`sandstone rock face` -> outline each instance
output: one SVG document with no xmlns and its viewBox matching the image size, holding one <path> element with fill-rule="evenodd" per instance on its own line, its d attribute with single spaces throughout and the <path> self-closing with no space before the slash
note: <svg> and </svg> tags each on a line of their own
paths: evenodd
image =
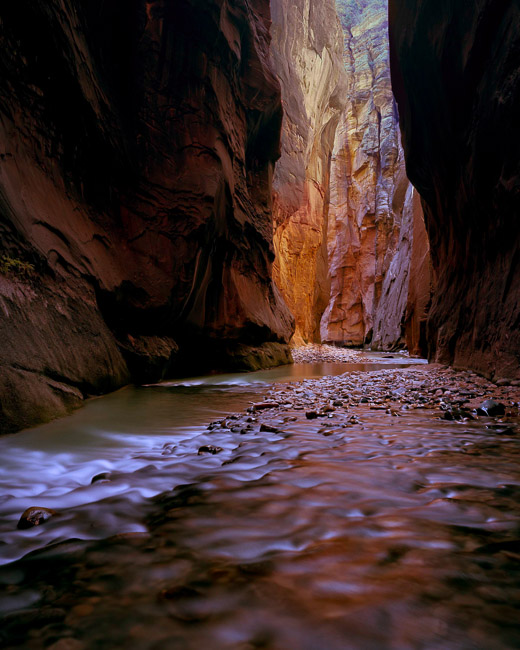
<svg viewBox="0 0 520 650">
<path fill-rule="evenodd" d="M 331 194 L 328 240 L 331 285 L 330 300 L 321 321 L 321 336 L 324 341 L 344 345 L 362 345 L 372 340 L 375 318 L 379 327 L 379 341 L 385 340 L 385 347 L 394 347 L 402 342 L 399 311 L 406 301 L 404 284 L 399 287 L 402 297 L 399 303 L 391 305 L 388 320 L 383 311 L 376 315 L 383 288 L 383 280 L 399 245 L 401 222 L 406 220 L 403 210 L 408 187 L 390 78 L 387 26 L 387 4 L 385 0 L 370 0 L 366 2 L 338 0 L 337 4 L 345 35 L 344 61 L 348 77 L 348 103 L 338 127 L 332 163 Z M 387 320 L 392 321 L 388 331 L 381 336 Z"/>
<path fill-rule="evenodd" d="M 435 290 L 429 242 L 424 219 L 424 215 L 420 198 L 417 191 L 413 189 L 412 204 L 411 208 L 413 214 L 412 237 L 408 290 L 408 295 L 404 320 L 406 346 L 411 356 L 428 357 L 428 343 L 426 335 L 427 322 L 432 296 Z"/>
<path fill-rule="evenodd" d="M 398 346 L 405 345 L 412 356 L 424 356 L 427 350 L 425 335 L 426 320 L 432 292 L 429 247 L 419 195 L 409 183 L 406 194 L 399 231 L 399 240 L 394 254 L 384 276 L 381 294 L 374 317 L 374 331 L 371 348 L 379 350 L 391 350 Z"/>
<path fill-rule="evenodd" d="M 187 371 L 225 365 L 235 349 L 247 368 L 248 351 L 269 344 L 252 362 L 288 360 L 285 345 L 292 333 L 292 319 L 271 279 L 272 258 L 271 183 L 274 162 L 279 155 L 279 137 L 282 113 L 279 86 L 269 67 L 269 0 L 133 0 L 123 8 L 115 0 L 18 2 L 2 6 L 2 86 L 0 90 L 0 265 L 1 277 L 0 429 L 13 430 L 65 412 L 88 394 L 108 391 L 130 380 L 128 361 L 135 380 L 160 378 L 175 356 Z M 5 261 L 32 265 L 30 273 L 18 272 Z"/>
<path fill-rule="evenodd" d="M 295 318 L 296 328 L 294 339 L 297 343 L 319 340 L 319 322 L 329 295 L 326 238 L 329 199 L 330 163 L 336 128 L 346 101 L 346 76 L 342 61 L 343 47 L 343 35 L 333 0 L 270 0 L 273 22 L 271 52 L 273 67 L 281 83 L 284 112 L 281 158 L 275 168 L 273 214 L 275 227 L 274 240 L 276 259 L 274 268 L 275 280 Z"/>
<path fill-rule="evenodd" d="M 520 8 L 517 2 L 495 2 L 480 0 L 470 3 L 439 3 L 434 0 L 390 0 L 390 26 L 393 86 L 398 102 L 409 177 L 422 196 L 431 249 L 436 288 L 429 319 L 427 336 L 432 359 L 474 369 L 494 379 L 520 377 L 520 232 L 517 225 L 520 208 L 520 130 L 518 124 L 520 109 Z"/>
</svg>

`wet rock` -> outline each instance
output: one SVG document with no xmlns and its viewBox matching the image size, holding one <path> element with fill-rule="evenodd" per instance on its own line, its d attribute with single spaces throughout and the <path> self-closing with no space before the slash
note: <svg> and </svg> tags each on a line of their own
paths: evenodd
<svg viewBox="0 0 520 650">
<path fill-rule="evenodd" d="M 76 639 L 67 637 L 68 638 L 63 638 L 57 641 L 50 646 L 48 646 L 47 650 L 84 650 L 86 647 L 84 643 Z"/>
<path fill-rule="evenodd" d="M 51 517 L 56 514 L 56 511 L 43 507 L 30 507 L 23 512 L 17 525 L 17 529 L 26 529 L 43 524 Z"/>
<path fill-rule="evenodd" d="M 324 363 L 328 362 L 335 363 L 342 363 L 361 362 L 366 361 L 366 357 L 362 352 L 333 345 L 319 344 L 310 344 L 293 348 L 292 355 L 295 363 Z"/>
<path fill-rule="evenodd" d="M 120 349 L 135 382 L 143 384 L 161 381 L 170 374 L 174 361 L 179 349 L 175 341 L 169 337 L 145 336 L 133 336 L 128 334 L 126 339 L 120 342 Z"/>
<path fill-rule="evenodd" d="M 451 421 L 458 421 L 468 419 L 475 419 L 470 412 L 463 409 L 453 408 L 455 409 L 450 409 L 445 411 L 443 415 L 443 419 Z"/>
<path fill-rule="evenodd" d="M 278 428 L 274 426 L 266 424 L 261 424 L 260 428 L 260 432 L 262 432 L 281 433 L 282 431 Z"/>
<path fill-rule="evenodd" d="M 64 609 L 53 607 L 42 607 L 38 609 L 29 609 L 19 612 L 11 612 L 2 618 L 2 632 L 8 630 L 13 632 L 25 628 L 33 627 L 36 628 L 42 628 L 45 626 L 60 623 L 65 618 L 66 614 Z"/>
<path fill-rule="evenodd" d="M 161 590 L 158 597 L 162 599 L 174 600 L 183 599 L 187 599 L 200 597 L 201 593 L 199 590 L 190 586 L 181 585 Z"/>
<path fill-rule="evenodd" d="M 487 428 L 497 435 L 515 435 L 516 431 L 511 427 L 506 425 L 489 425 L 485 428 Z"/>
<path fill-rule="evenodd" d="M 476 410 L 479 415 L 487 415 L 491 417 L 500 416 L 505 414 L 505 408 L 504 404 L 498 403 L 496 400 L 488 399 L 483 402 L 479 409 Z"/>
<path fill-rule="evenodd" d="M 279 406 L 279 402 L 261 402 L 263 403 L 258 403 L 254 404 L 250 407 L 250 411 L 254 413 L 255 412 L 259 412 L 257 411 L 268 409 L 275 408 Z"/>
<path fill-rule="evenodd" d="M 156 466 L 152 464 L 150 464 L 143 467 L 142 467 L 135 471 L 135 474 L 148 475 L 152 474 L 153 472 L 157 470 Z"/>
<path fill-rule="evenodd" d="M 208 453 L 214 455 L 224 450 L 220 447 L 212 445 L 202 445 L 198 450 L 198 455 L 203 455 L 201 454 Z"/>
<path fill-rule="evenodd" d="M 91 481 L 91 485 L 97 482 L 105 482 L 111 480 L 112 474 L 111 472 L 101 472 L 93 477 Z"/>
<path fill-rule="evenodd" d="M 319 416 L 318 412 L 314 411 L 310 411 L 306 412 L 306 418 L 310 420 L 318 418 Z"/>
</svg>

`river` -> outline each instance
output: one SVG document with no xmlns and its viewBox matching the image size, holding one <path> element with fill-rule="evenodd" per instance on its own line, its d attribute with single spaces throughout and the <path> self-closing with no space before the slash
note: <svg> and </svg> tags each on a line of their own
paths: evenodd
<svg viewBox="0 0 520 650">
<path fill-rule="evenodd" d="M 519 485 L 519 444 L 514 436 L 498 441 L 481 423 L 441 422 L 430 412 L 418 411 L 390 421 L 378 411 L 368 412 L 364 425 L 329 431 L 287 420 L 284 433 L 230 428 L 207 429 L 208 423 L 243 410 L 260 399 L 272 384 L 371 369 L 406 367 L 408 360 L 369 355 L 367 364 L 299 364 L 256 373 L 193 378 L 140 388 L 131 387 L 89 402 L 72 416 L 1 439 L 0 558 L 2 637 L 7 647 L 77 650 L 84 648 L 274 649 L 299 650 L 387 648 L 520 648 L 517 618 L 520 589 L 518 578 Z M 29 506 L 50 507 L 58 513 L 43 525 L 25 531 L 15 528 L 21 513 Z M 482 551 L 497 535 L 508 535 L 505 547 Z M 199 447 L 210 444 L 223 448 L 220 454 L 198 454 Z M 461 460 L 461 449 L 478 443 L 478 451 Z M 105 472 L 110 480 L 91 482 L 93 477 Z"/>
</svg>

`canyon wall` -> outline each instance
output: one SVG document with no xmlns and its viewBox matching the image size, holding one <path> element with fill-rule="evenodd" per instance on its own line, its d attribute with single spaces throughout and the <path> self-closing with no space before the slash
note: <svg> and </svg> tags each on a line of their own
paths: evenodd
<svg viewBox="0 0 520 650">
<path fill-rule="evenodd" d="M 390 0 L 390 33 L 393 87 L 398 103 L 409 178 L 421 194 L 430 241 L 436 288 L 428 323 L 427 335 L 431 359 L 474 369 L 496 380 L 520 378 L 520 232 L 517 224 L 520 211 L 520 42 L 520 5 L 516 2 L 480 0 L 470 3 L 450 1 L 439 4 L 436 0 Z"/>
<path fill-rule="evenodd" d="M 373 338 L 374 321 L 378 322 L 379 336 L 373 345 L 390 348 L 405 344 L 400 327 L 396 328 L 396 319 L 400 321 L 397 304 L 388 305 L 380 303 L 384 278 L 399 245 L 402 224 L 411 225 L 403 214 L 409 185 L 404 168 L 404 158 L 400 142 L 398 119 L 391 87 L 387 26 L 387 0 L 338 0 L 337 5 L 345 35 L 344 60 L 348 81 L 348 102 L 338 127 L 332 162 L 328 241 L 331 288 L 330 300 L 321 321 L 321 337 L 326 342 L 356 346 L 370 343 Z M 400 274 L 393 284 L 399 283 L 404 302 L 406 278 Z M 413 239 L 411 231 L 407 235 L 409 242 Z"/>
<path fill-rule="evenodd" d="M 425 335 L 427 318 L 433 288 L 428 238 L 425 227 L 423 213 L 419 195 L 412 185 L 408 184 L 404 201 L 397 245 L 383 279 L 381 293 L 374 315 L 373 335 L 371 347 L 377 350 L 390 350 L 405 345 L 410 355 L 423 357 L 427 355 L 427 344 Z"/>
<path fill-rule="evenodd" d="M 216 367 L 256 367 L 290 360 L 286 344 L 293 331 L 292 319 L 271 279 L 272 258 L 271 180 L 279 149 L 282 114 L 279 85 L 268 64 L 270 12 L 268 0 L 132 0 L 124 5 L 116 0 L 20 2 L 2 6 L 2 49 L 0 103 L 0 431 L 14 430 L 65 413 L 88 395 L 109 391 L 130 381 L 155 381 L 174 371 L 193 372 Z"/>
<path fill-rule="evenodd" d="M 319 340 L 320 317 L 328 301 L 329 290 L 326 239 L 329 200 L 330 162 L 337 125 L 346 102 L 346 76 L 342 60 L 343 50 L 343 32 L 337 16 L 334 0 L 271 0 L 272 22 L 272 36 L 271 53 L 273 65 L 281 84 L 284 113 L 282 136 L 281 157 L 275 168 L 273 209 L 276 258 L 274 269 L 275 280 L 295 318 L 294 342 L 299 343 Z"/>
<path fill-rule="evenodd" d="M 408 346 L 417 354 L 425 352 L 418 335 L 429 298 L 424 290 L 429 285 L 428 264 L 419 280 L 421 291 L 408 295 L 412 259 L 428 258 L 427 237 L 414 236 L 418 214 L 406 172 L 390 78 L 386 0 L 340 0 L 333 2 L 271 0 L 273 22 L 271 52 L 273 68 L 280 79 L 284 112 L 282 132 L 282 156 L 275 169 L 273 212 L 275 229 L 274 240 L 276 255 L 273 276 L 296 320 L 295 343 L 321 340 L 346 345 L 372 344 L 377 350 Z"/>
</svg>

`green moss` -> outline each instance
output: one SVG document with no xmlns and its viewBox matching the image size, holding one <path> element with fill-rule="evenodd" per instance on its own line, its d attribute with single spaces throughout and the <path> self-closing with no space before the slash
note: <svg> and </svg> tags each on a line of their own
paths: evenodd
<svg viewBox="0 0 520 650">
<path fill-rule="evenodd" d="M 5 255 L 1 255 L 0 258 L 0 274 L 5 275 L 13 275 L 18 277 L 27 279 L 33 276 L 35 271 L 35 266 L 32 264 L 23 260 Z"/>
</svg>

